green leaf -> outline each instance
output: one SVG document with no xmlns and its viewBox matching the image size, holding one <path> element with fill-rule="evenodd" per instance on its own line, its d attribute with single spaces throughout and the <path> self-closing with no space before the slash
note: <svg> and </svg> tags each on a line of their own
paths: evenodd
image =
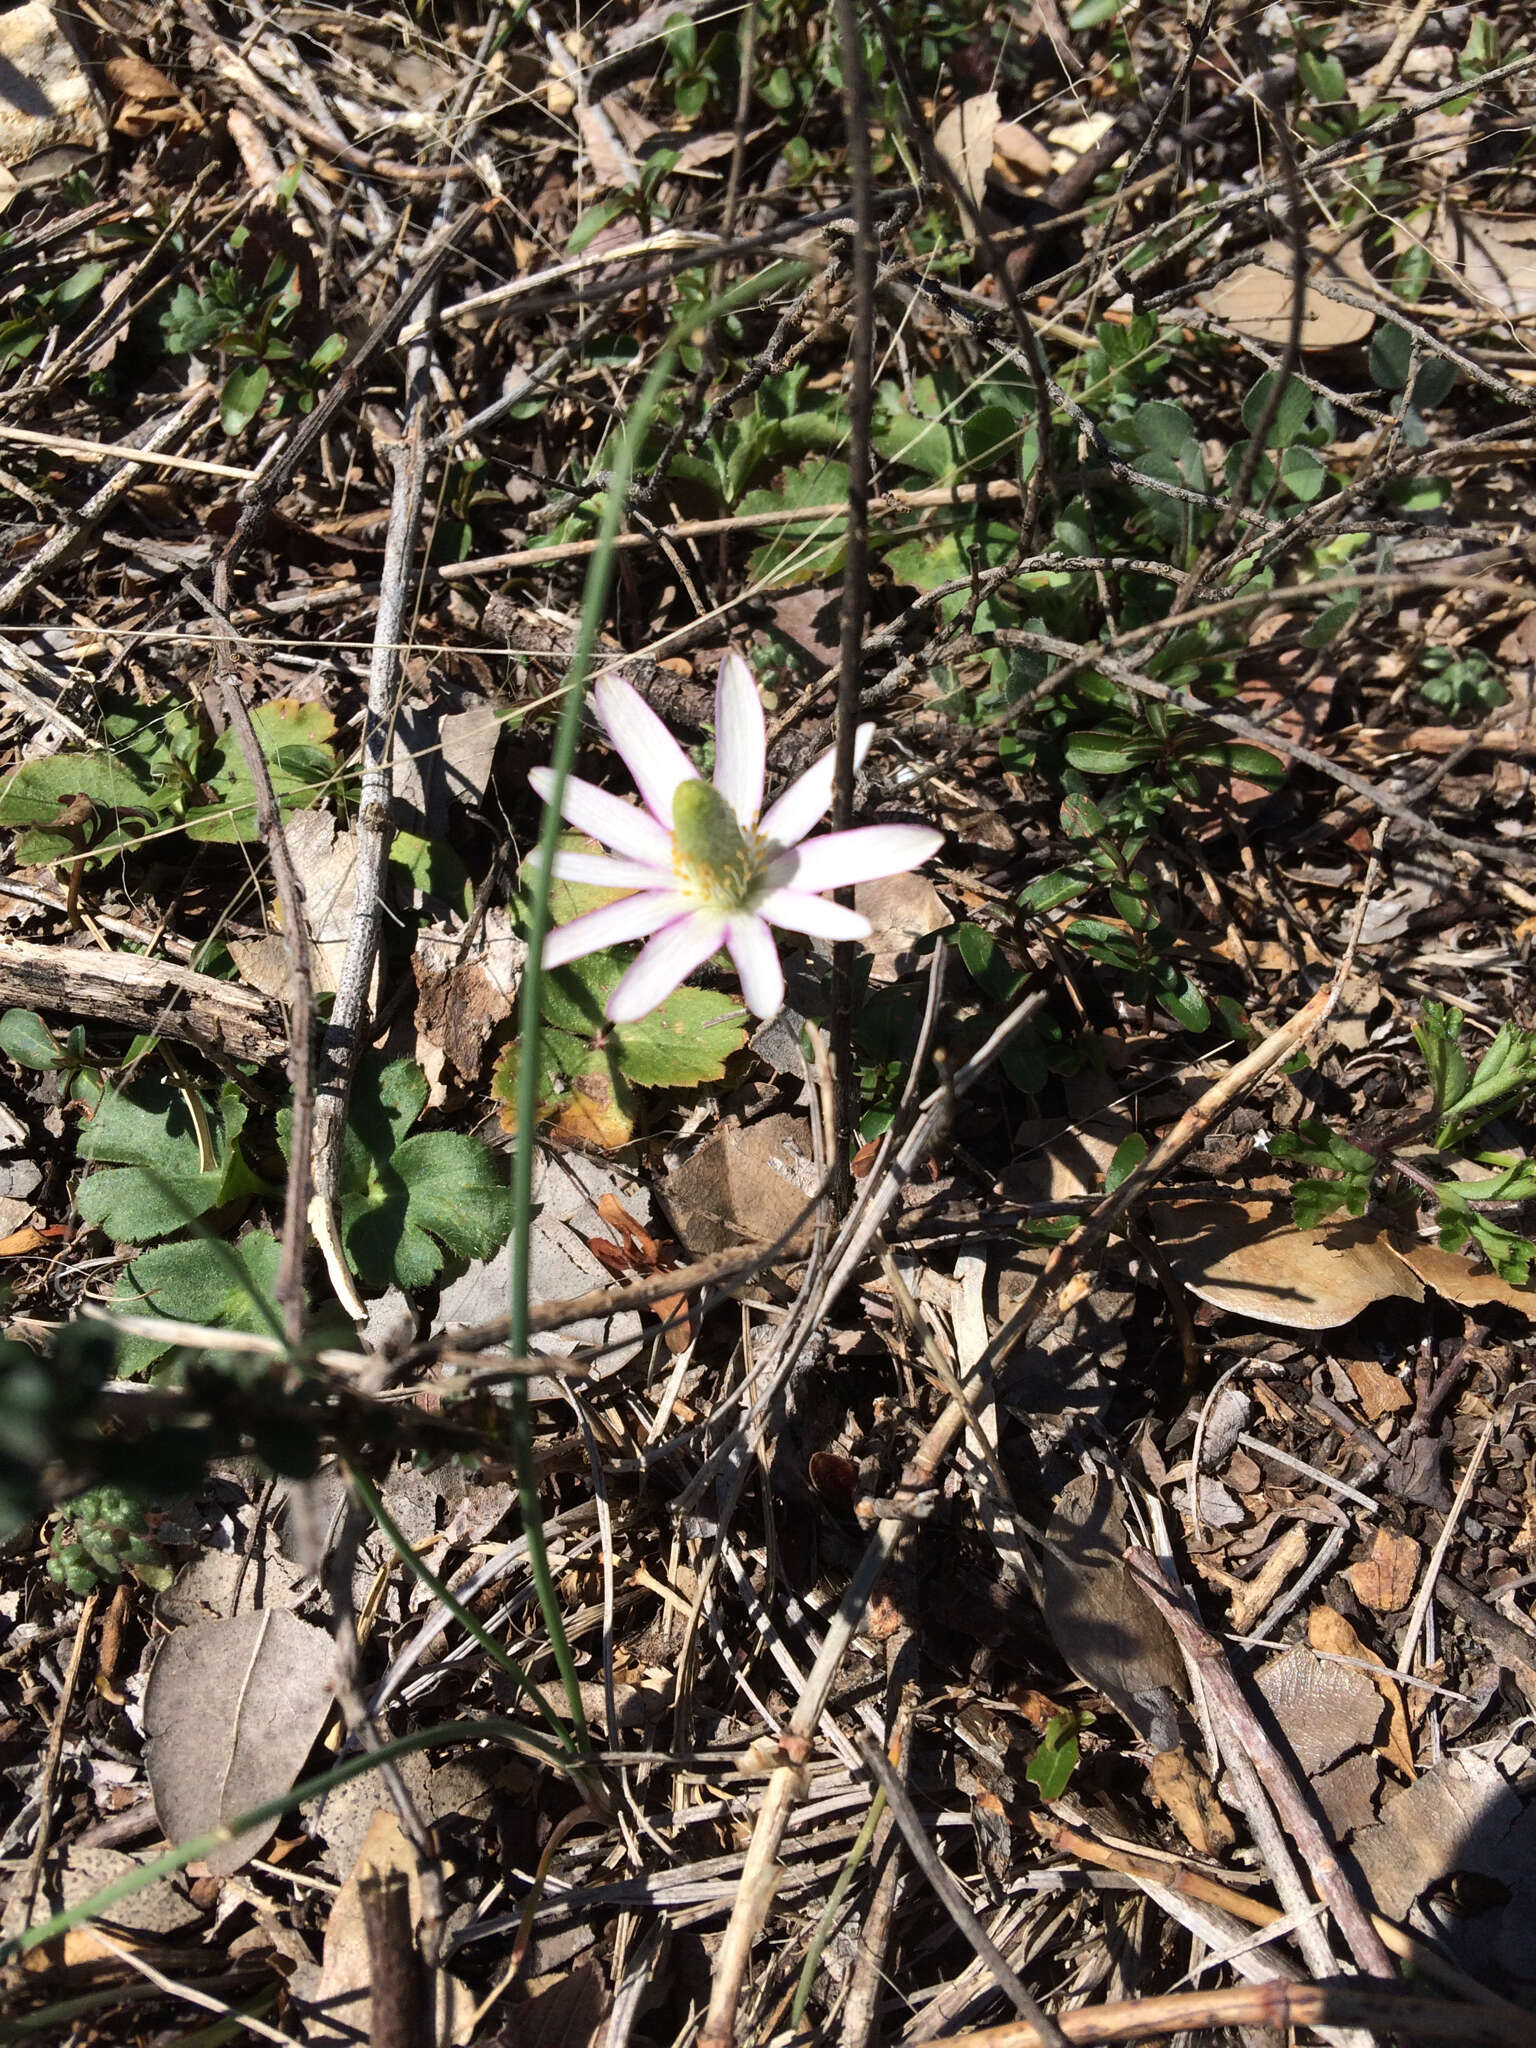
<svg viewBox="0 0 1536 2048">
<path fill-rule="evenodd" d="M 220 420 L 225 434 L 232 438 L 242 433 L 260 411 L 270 386 L 271 372 L 265 363 L 248 363 L 233 369 L 226 379 L 220 395 Z"/>
<path fill-rule="evenodd" d="M 363 1284 L 379 1291 L 392 1281 L 403 1288 L 421 1287 L 435 1279 L 443 1266 L 443 1248 L 459 1259 L 488 1257 L 511 1231 L 511 1198 L 486 1147 L 474 1138 L 446 1132 L 406 1134 L 425 1106 L 429 1092 L 426 1077 L 414 1061 L 403 1059 L 384 1065 L 373 1055 L 359 1063 L 337 1185 L 342 1237 L 351 1265 Z M 280 1117 L 280 1137 L 287 1150 L 292 1119 Z"/>
<path fill-rule="evenodd" d="M 218 1329 L 282 1337 L 274 1302 L 280 1252 L 276 1239 L 267 1231 L 252 1231 L 233 1246 L 212 1238 L 197 1238 L 156 1247 L 133 1261 L 119 1280 L 111 1304 L 124 1313 L 161 1317 Z M 119 1372 L 137 1378 L 173 1347 L 166 1341 L 125 1336 L 119 1339 Z"/>
<path fill-rule="evenodd" d="M 1196 1034 L 1206 1032 L 1210 1023 L 1209 1007 L 1200 989 L 1188 976 L 1173 970 L 1167 982 L 1156 989 L 1156 1000 L 1183 1029 Z"/>
<path fill-rule="evenodd" d="M 1321 494 L 1328 477 L 1326 465 L 1316 451 L 1303 445 L 1285 448 L 1280 461 L 1280 478 L 1285 489 L 1302 503 L 1312 503 Z"/>
<path fill-rule="evenodd" d="M 1026 1767 L 1026 1779 L 1037 1786 L 1043 1800 L 1050 1803 L 1063 1795 L 1079 1760 L 1081 1731 L 1095 1720 L 1093 1713 L 1068 1711 L 1053 1716 L 1044 1729 L 1038 1746 Z"/>
<path fill-rule="evenodd" d="M 1277 1133 L 1271 1140 L 1269 1150 L 1273 1158 L 1293 1160 L 1309 1167 L 1329 1169 L 1351 1176 L 1369 1178 L 1376 1172 L 1378 1163 L 1374 1155 L 1352 1144 L 1319 1117 L 1301 1122 L 1294 1131 Z"/>
<path fill-rule="evenodd" d="M 725 994 L 682 987 L 639 1021 L 611 1027 L 619 1069 L 636 1086 L 688 1088 L 724 1078 L 726 1061 L 747 1042 L 740 1004 Z"/>
<path fill-rule="evenodd" d="M 730 996 L 682 987 L 640 1020 L 622 1025 L 608 1024 L 604 1012 L 608 997 L 634 956 L 626 950 L 610 949 L 586 956 L 544 978 L 543 1010 L 548 1024 L 582 1039 L 605 1038 L 620 1073 L 635 1086 L 684 1088 L 723 1078 L 726 1061 L 747 1042 L 740 1006 Z"/>
<path fill-rule="evenodd" d="M 1107 1194 L 1113 1194 L 1143 1162 L 1148 1155 L 1147 1140 L 1139 1133 L 1131 1133 L 1118 1147 L 1105 1174 L 1104 1188 Z"/>
<path fill-rule="evenodd" d="M 813 518 L 793 521 L 777 529 L 750 557 L 749 572 L 754 579 L 781 588 L 829 575 L 841 565 L 846 547 L 846 519 L 842 508 L 829 515 L 823 511 Z M 750 491 L 741 501 L 740 512 L 788 511 L 803 507 L 846 506 L 849 482 L 847 464 L 818 457 L 783 470 L 774 488 Z"/>
<path fill-rule="evenodd" d="M 1464 1015 L 1459 1009 L 1432 999 L 1423 1003 L 1419 1021 L 1413 1028 L 1413 1035 L 1428 1070 L 1436 1109 L 1443 1111 L 1455 1105 L 1465 1090 L 1468 1071 L 1459 1043 L 1464 1025 Z"/>
<path fill-rule="evenodd" d="M 83 1220 L 104 1230 L 117 1243 L 143 1244 L 176 1232 L 211 1210 L 257 1189 L 260 1184 L 246 1166 L 237 1142 L 246 1114 L 245 1104 L 232 1084 L 222 1088 L 217 1113 L 206 1116 L 216 1165 L 203 1172 L 195 1123 L 183 1092 L 164 1079 L 154 1078 L 105 1092 L 91 1120 L 81 1127 L 77 1148 L 83 1160 L 108 1163 L 112 1169 L 83 1178 L 76 1191 L 76 1207 Z"/>
<path fill-rule="evenodd" d="M 1082 896 L 1091 885 L 1090 878 L 1080 872 L 1068 869 L 1054 872 L 1034 878 L 1020 894 L 1018 900 L 1021 908 L 1028 912 L 1042 914 Z"/>
<path fill-rule="evenodd" d="M 66 1054 L 37 1012 L 12 1007 L 0 1015 L 0 1051 L 22 1067 L 44 1072 L 55 1071 L 64 1061 Z"/>
<path fill-rule="evenodd" d="M 1293 1220 L 1298 1229 L 1310 1229 L 1347 1204 L 1351 1184 L 1341 1181 L 1302 1180 L 1294 1185 L 1291 1192 Z"/>
<path fill-rule="evenodd" d="M 1105 775 L 1121 773 L 1155 758 L 1160 750 L 1158 741 L 1148 736 L 1124 735 L 1100 730 L 1075 733 L 1067 739 L 1065 750 L 1069 764 L 1082 772 Z"/>
<path fill-rule="evenodd" d="M 1068 27 L 1075 32 L 1083 31 L 1115 18 L 1129 0 L 1080 0 L 1080 4 L 1074 9 L 1068 18 Z"/>
<path fill-rule="evenodd" d="M 982 992 L 991 1000 L 998 1003 L 1006 1002 L 1014 992 L 1020 978 L 1018 972 L 1008 961 L 997 939 L 978 925 L 968 923 L 959 927 L 953 942 L 967 970 Z"/>
<path fill-rule="evenodd" d="M 17 859 L 25 865 L 50 865 L 77 852 L 76 840 L 66 833 L 48 830 L 71 799 L 82 795 L 95 807 L 97 818 L 92 838 L 121 823 L 125 812 L 143 814 L 148 807 L 149 788 L 124 761 L 103 752 L 66 752 L 25 763 L 11 773 L 0 787 L 0 825 L 23 829 L 15 849 Z"/>
<path fill-rule="evenodd" d="M 1287 382 L 1278 407 L 1267 431 L 1266 447 L 1287 447 L 1305 429 L 1312 407 L 1312 395 L 1305 385 L 1291 377 Z M 1279 372 L 1269 371 L 1259 378 L 1246 397 L 1242 409 L 1243 424 L 1250 434 L 1256 433 L 1278 379 Z"/>
<path fill-rule="evenodd" d="M 278 697 L 252 711 L 251 718 L 281 814 L 309 807 L 316 803 L 337 770 L 331 742 L 335 729 L 334 715 L 323 705 Z M 252 842 L 259 836 L 255 788 L 233 731 L 215 741 L 206 777 L 216 800 L 187 810 L 186 831 L 193 840 L 218 843 Z"/>
<path fill-rule="evenodd" d="M 1131 424 L 1141 445 L 1146 451 L 1164 454 L 1177 464 L 1187 443 L 1195 439 L 1192 423 L 1183 408 L 1169 401 L 1151 400 L 1141 405 L 1133 416 Z"/>
</svg>

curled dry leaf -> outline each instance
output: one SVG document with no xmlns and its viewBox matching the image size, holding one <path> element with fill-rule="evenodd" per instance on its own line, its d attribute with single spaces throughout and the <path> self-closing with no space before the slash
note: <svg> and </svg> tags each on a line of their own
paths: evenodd
<svg viewBox="0 0 1536 2048">
<path fill-rule="evenodd" d="M 334 1702 L 329 1683 L 334 1649 L 328 1633 L 287 1611 L 269 1608 L 178 1630 L 160 1648 L 145 1695 L 144 1720 L 148 1738 L 147 1769 L 157 1817 L 169 1841 L 179 1845 L 217 1828 L 286 1791 L 296 1780 Z M 218 1847 L 205 1859 L 213 1876 L 229 1876 L 255 1855 L 276 1829 L 275 1817 Z"/>
<path fill-rule="evenodd" d="M 1155 1753 L 1148 1765 L 1148 1786 L 1153 1797 L 1169 1811 L 1193 1851 L 1200 1856 L 1219 1856 L 1234 1845 L 1235 1833 L 1206 1776 L 1181 1748 Z"/>
<path fill-rule="evenodd" d="M 1314 1609 L 1307 1620 L 1309 1645 L 1323 1655 L 1359 1660 L 1374 1666 L 1373 1680 L 1389 1711 L 1387 1730 L 1379 1746 L 1380 1753 L 1410 1780 L 1416 1775 L 1410 1731 L 1401 1685 L 1382 1659 L 1363 1642 L 1348 1619 L 1336 1609 L 1324 1604 Z M 1390 1532 L 1378 1531 L 1378 1542 Z M 1410 1545 L 1416 1556 L 1418 1546 Z"/>
<path fill-rule="evenodd" d="M 1382 1527 L 1375 1532 L 1370 1554 L 1349 1567 L 1346 1575 L 1355 1594 L 1363 1605 L 1379 1613 L 1394 1613 L 1408 1606 L 1417 1581 L 1420 1547 L 1410 1536 Z"/>
<path fill-rule="evenodd" d="M 1271 240 L 1254 253 L 1254 258 L 1208 289 L 1195 291 L 1195 301 L 1202 309 L 1252 339 L 1283 347 L 1288 340 L 1293 292 L 1292 252 L 1288 243 Z M 1374 312 L 1327 295 L 1319 286 L 1323 282 L 1376 290 L 1356 239 L 1330 243 L 1320 239 L 1308 251 L 1308 282 L 1303 301 L 1300 346 L 1309 351 L 1333 349 L 1357 344 L 1370 334 L 1378 316 Z"/>
<path fill-rule="evenodd" d="M 935 148 L 975 210 L 980 207 L 1000 119 L 1000 104 L 996 92 L 988 92 L 964 100 L 942 118 L 934 135 Z M 975 232 L 972 211 L 961 207 L 962 223 L 969 238 Z"/>
</svg>

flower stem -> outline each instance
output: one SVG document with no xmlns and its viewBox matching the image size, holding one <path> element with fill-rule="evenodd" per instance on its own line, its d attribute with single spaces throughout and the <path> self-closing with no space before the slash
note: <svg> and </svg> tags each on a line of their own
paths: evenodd
<svg viewBox="0 0 1536 2048">
<path fill-rule="evenodd" d="M 808 265 L 777 264 L 685 316 L 671 332 L 620 434 L 608 478 L 598 547 L 589 570 L 551 763 L 551 785 L 542 821 L 537 862 L 532 866 L 527 936 L 528 952 L 520 995 L 517 1124 L 511 1178 L 514 1217 L 509 1274 L 509 1348 L 515 1358 L 527 1355 L 533 1169 L 542 1019 L 542 945 L 548 925 L 553 860 L 561 828 L 561 805 L 577 747 L 592 655 L 610 591 L 619 530 L 627 507 L 629 485 L 642 441 L 672 370 L 678 347 L 698 326 L 807 274 Z M 509 1426 L 520 1505 L 531 1570 L 579 1747 L 590 1747 L 580 1690 L 551 1575 L 544 1540 L 526 1382 L 520 1378 L 509 1389 Z"/>
</svg>

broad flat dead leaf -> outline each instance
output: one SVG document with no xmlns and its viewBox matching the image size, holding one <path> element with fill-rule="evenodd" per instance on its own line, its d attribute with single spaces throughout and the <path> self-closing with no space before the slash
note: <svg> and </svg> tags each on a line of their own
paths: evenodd
<svg viewBox="0 0 1536 2048">
<path fill-rule="evenodd" d="M 1310 1230 L 1298 1230 L 1289 1220 L 1289 1204 L 1263 1198 L 1245 1201 L 1155 1204 L 1149 1212 L 1160 1246 L 1181 1282 L 1201 1300 L 1256 1320 L 1289 1328 L 1323 1329 L 1341 1326 L 1374 1302 L 1395 1295 L 1422 1301 L 1423 1287 L 1394 1252 L 1375 1223 L 1364 1220 L 1328 1221 Z"/>
<path fill-rule="evenodd" d="M 488 911 L 481 932 L 462 959 L 457 939 L 431 937 L 419 941 L 412 963 L 418 991 L 415 1015 L 419 1061 L 425 1048 L 439 1048 L 465 1083 L 479 1079 L 492 1033 L 511 1016 L 527 945 L 512 931 L 509 914 L 502 908 Z"/>
<path fill-rule="evenodd" d="M 1425 1891 L 1457 1873 L 1484 1875 L 1506 1890 L 1509 1902 L 1500 1910 L 1438 1916 L 1437 1931 L 1460 1963 L 1487 1985 L 1527 1999 L 1536 1988 L 1536 1810 L 1487 1757 L 1462 1750 L 1429 1769 L 1387 1804 L 1380 1822 L 1355 1834 L 1350 1846 L 1380 1913 L 1401 1922 Z"/>
<path fill-rule="evenodd" d="M 367 1878 L 398 1873 L 407 1879 L 412 1927 L 419 1930 L 421 1917 L 420 1864 L 393 1811 L 379 1810 L 368 1828 L 355 1864 L 332 1907 L 326 1927 L 321 1975 L 311 2010 L 305 2014 L 305 2041 L 317 2048 L 378 2038 L 372 2027 L 372 1974 L 362 1901 L 362 1883 Z M 434 2009 L 431 2042 L 467 2041 L 475 2003 L 467 1985 L 442 1969 L 429 1973 Z"/>
<path fill-rule="evenodd" d="M 1513 1308 L 1536 1322 L 1536 1284 L 1516 1288 L 1489 1269 L 1477 1270 L 1465 1259 L 1432 1243 L 1418 1241 L 1393 1244 L 1396 1251 L 1422 1282 L 1461 1307 L 1476 1308 L 1491 1305 Z"/>
<path fill-rule="evenodd" d="M 1356 1596 L 1363 1605 L 1379 1613 L 1393 1613 L 1405 1608 L 1412 1598 L 1417 1580 L 1420 1546 L 1412 1537 L 1381 1527 L 1376 1531 L 1369 1556 L 1351 1565 L 1346 1574 Z"/>
<path fill-rule="evenodd" d="M 1006 120 L 998 123 L 993 138 L 994 156 L 1036 178 L 1048 178 L 1054 173 L 1053 151 L 1027 127 L 1020 123 Z"/>
<path fill-rule="evenodd" d="M 1308 1616 L 1308 1638 L 1310 1646 L 1320 1653 L 1361 1660 L 1377 1668 L 1374 1682 L 1389 1711 L 1387 1731 L 1378 1752 L 1411 1780 L 1417 1775 L 1402 1688 L 1384 1661 L 1362 1641 L 1346 1617 L 1331 1606 L 1320 1605 Z"/>
<path fill-rule="evenodd" d="M 1307 1647 L 1295 1646 L 1273 1660 L 1258 1676 L 1258 1685 L 1305 1776 L 1312 1777 L 1332 1767 L 1351 1751 L 1372 1746 L 1384 1713 L 1383 1702 L 1372 1679 L 1359 1669 L 1329 1661 Z"/>
<path fill-rule="evenodd" d="M 337 988 L 355 901 L 357 859 L 355 834 L 338 830 L 333 816 L 321 808 L 294 813 L 284 821 L 284 832 L 294 868 L 305 892 L 305 909 L 310 931 L 312 973 L 315 993 L 333 993 Z M 244 981 L 280 1000 L 288 994 L 287 950 L 280 935 L 252 941 L 231 940 L 228 948 Z"/>
<path fill-rule="evenodd" d="M 809 1126 L 804 1119 L 784 1112 L 745 1126 L 723 1128 L 705 1139 L 687 1159 L 664 1178 L 658 1190 L 678 1238 L 694 1258 L 740 1246 L 770 1243 L 793 1229 L 818 1186 Z M 787 1257 L 809 1244 L 811 1224 L 807 1221 L 784 1249 Z"/>
<path fill-rule="evenodd" d="M 205 1916 L 186 1894 L 182 1877 L 160 1878 L 111 1906 L 101 1918 L 108 1930 L 127 1930 L 140 1935 L 171 1935 L 200 1922 Z M 69 1845 L 49 1869 L 46 1895 L 61 1907 L 77 1905 L 107 1885 L 136 1870 L 151 1857 L 130 1855 L 111 1848 L 78 1844 Z"/>
<path fill-rule="evenodd" d="M 1109 1476 L 1097 1471 L 1074 1478 L 1061 1490 L 1048 1526 L 1044 1558 L 1044 1617 L 1059 1651 L 1079 1677 L 1106 1695 L 1140 1734 L 1149 1732 L 1163 1696 L 1184 1694 L 1184 1662 L 1167 1624 L 1131 1578 L 1123 1561 L 1128 1540 L 1122 1499 Z"/>
<path fill-rule="evenodd" d="M 1536 221 L 1477 214 L 1454 208 L 1444 208 L 1430 237 L 1430 247 L 1445 271 L 1468 294 L 1487 308 L 1518 317 L 1536 312 Z"/>
<path fill-rule="evenodd" d="M 855 886 L 855 908 L 873 926 L 870 935 L 859 942 L 860 950 L 873 956 L 871 980 L 878 984 L 891 984 L 918 970 L 923 962 L 916 949 L 920 939 L 953 925 L 953 917 L 931 881 L 918 873 L 906 873 Z"/>
<path fill-rule="evenodd" d="M 284 1610 L 270 1608 L 179 1630 L 161 1645 L 143 1701 L 148 1775 L 159 1822 L 172 1844 L 184 1843 L 283 1793 L 294 1783 L 334 1703 L 329 1681 L 335 1651 L 328 1633 Z M 275 1817 L 216 1849 L 206 1859 L 211 1874 L 229 1876 L 255 1855 L 276 1829 Z"/>
<path fill-rule="evenodd" d="M 1292 252 L 1287 242 L 1271 241 L 1255 252 L 1253 259 L 1208 289 L 1195 291 L 1195 304 L 1248 337 L 1283 347 L 1289 335 L 1292 294 Z M 1376 323 L 1377 314 L 1328 296 L 1314 287 L 1318 279 L 1375 289 L 1356 237 L 1335 253 L 1321 240 L 1309 251 L 1308 286 L 1304 294 L 1300 345 L 1305 351 L 1348 347 L 1365 339 Z"/>
<path fill-rule="evenodd" d="M 987 172 L 991 165 L 1001 105 L 995 91 L 971 97 L 950 110 L 940 122 L 933 138 L 937 153 L 952 172 L 960 188 L 970 199 L 972 208 L 979 208 L 984 193 Z M 969 238 L 975 229 L 970 209 L 961 208 L 962 225 Z"/>
<path fill-rule="evenodd" d="M 600 1972 L 589 1964 L 581 1964 L 516 2008 L 515 2018 L 487 2043 L 487 2048 L 591 2048 L 607 2015 L 608 2001 Z"/>
</svg>

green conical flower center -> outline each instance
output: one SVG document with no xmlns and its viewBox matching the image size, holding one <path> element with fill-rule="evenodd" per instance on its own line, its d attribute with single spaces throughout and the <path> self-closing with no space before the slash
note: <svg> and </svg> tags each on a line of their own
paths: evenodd
<svg viewBox="0 0 1536 2048">
<path fill-rule="evenodd" d="M 680 784 L 673 798 L 673 829 L 676 870 L 683 889 L 724 913 L 749 910 L 760 883 L 761 851 L 755 835 L 745 833 L 730 806 L 711 782 L 696 777 Z"/>
</svg>

